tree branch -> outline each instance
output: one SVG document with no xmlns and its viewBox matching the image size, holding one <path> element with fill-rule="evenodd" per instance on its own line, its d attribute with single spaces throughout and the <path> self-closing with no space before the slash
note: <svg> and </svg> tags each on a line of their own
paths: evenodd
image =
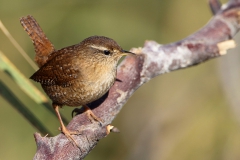
<svg viewBox="0 0 240 160">
<path fill-rule="evenodd" d="M 91 123 L 85 114 L 81 114 L 74 117 L 67 127 L 70 130 L 77 130 L 81 131 L 81 135 L 73 136 L 78 143 L 81 148 L 78 148 L 71 143 L 62 133 L 54 137 L 42 137 L 37 133 L 34 134 L 37 145 L 37 151 L 34 158 L 35 160 L 52 159 L 83 159 L 97 144 L 99 140 L 108 135 L 111 130 L 110 124 L 133 93 L 143 84 L 149 81 L 154 77 L 164 73 L 192 66 L 200 63 L 212 58 L 220 56 L 226 53 L 227 50 L 235 46 L 234 40 L 228 40 L 237 33 L 240 27 L 239 23 L 240 7 L 240 0 L 230 0 L 224 7 L 218 8 L 219 2 L 215 0 L 209 0 L 211 8 L 213 8 L 215 16 L 209 21 L 209 23 L 197 32 L 182 40 L 177 42 L 165 45 L 161 45 L 153 41 L 146 41 L 143 48 L 135 48 L 130 50 L 138 55 L 136 56 L 129 56 L 125 58 L 123 62 L 119 65 L 117 73 L 117 80 L 110 90 L 108 95 L 106 95 L 99 100 L 89 105 L 93 110 L 94 114 L 105 121 L 101 127 L 97 122 Z"/>
</svg>

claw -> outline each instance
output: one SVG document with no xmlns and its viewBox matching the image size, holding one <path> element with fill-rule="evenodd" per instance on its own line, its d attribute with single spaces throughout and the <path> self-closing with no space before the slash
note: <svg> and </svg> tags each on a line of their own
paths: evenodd
<svg viewBox="0 0 240 160">
<path fill-rule="evenodd" d="M 72 112 L 71 116 L 72 114 L 72 118 L 77 115 L 83 113 L 85 111 L 81 108 L 75 108 Z M 74 114 L 75 112 L 75 116 Z"/>
</svg>

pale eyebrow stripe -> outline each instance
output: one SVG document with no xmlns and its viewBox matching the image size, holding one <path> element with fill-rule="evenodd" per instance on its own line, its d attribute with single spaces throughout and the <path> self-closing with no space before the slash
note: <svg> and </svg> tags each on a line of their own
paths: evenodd
<svg viewBox="0 0 240 160">
<path fill-rule="evenodd" d="M 104 51 L 105 50 L 110 50 L 108 48 L 101 46 L 91 45 L 90 47 L 100 50 Z"/>
</svg>

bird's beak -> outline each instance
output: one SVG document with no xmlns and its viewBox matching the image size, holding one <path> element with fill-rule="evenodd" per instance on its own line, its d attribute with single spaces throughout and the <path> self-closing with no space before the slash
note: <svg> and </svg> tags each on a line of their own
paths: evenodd
<svg viewBox="0 0 240 160">
<path fill-rule="evenodd" d="M 122 50 L 122 55 L 130 55 L 128 54 L 132 55 L 136 55 L 137 54 L 124 50 Z"/>
</svg>

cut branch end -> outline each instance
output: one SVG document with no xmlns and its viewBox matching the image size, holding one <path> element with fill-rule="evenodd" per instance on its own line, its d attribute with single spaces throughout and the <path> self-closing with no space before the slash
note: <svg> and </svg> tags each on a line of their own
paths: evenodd
<svg viewBox="0 0 240 160">
<path fill-rule="evenodd" d="M 225 55 L 226 54 L 228 49 L 231 49 L 236 47 L 236 44 L 234 40 L 226 40 L 228 41 L 221 42 L 217 44 L 219 50 L 219 54 L 221 55 Z"/>
</svg>

